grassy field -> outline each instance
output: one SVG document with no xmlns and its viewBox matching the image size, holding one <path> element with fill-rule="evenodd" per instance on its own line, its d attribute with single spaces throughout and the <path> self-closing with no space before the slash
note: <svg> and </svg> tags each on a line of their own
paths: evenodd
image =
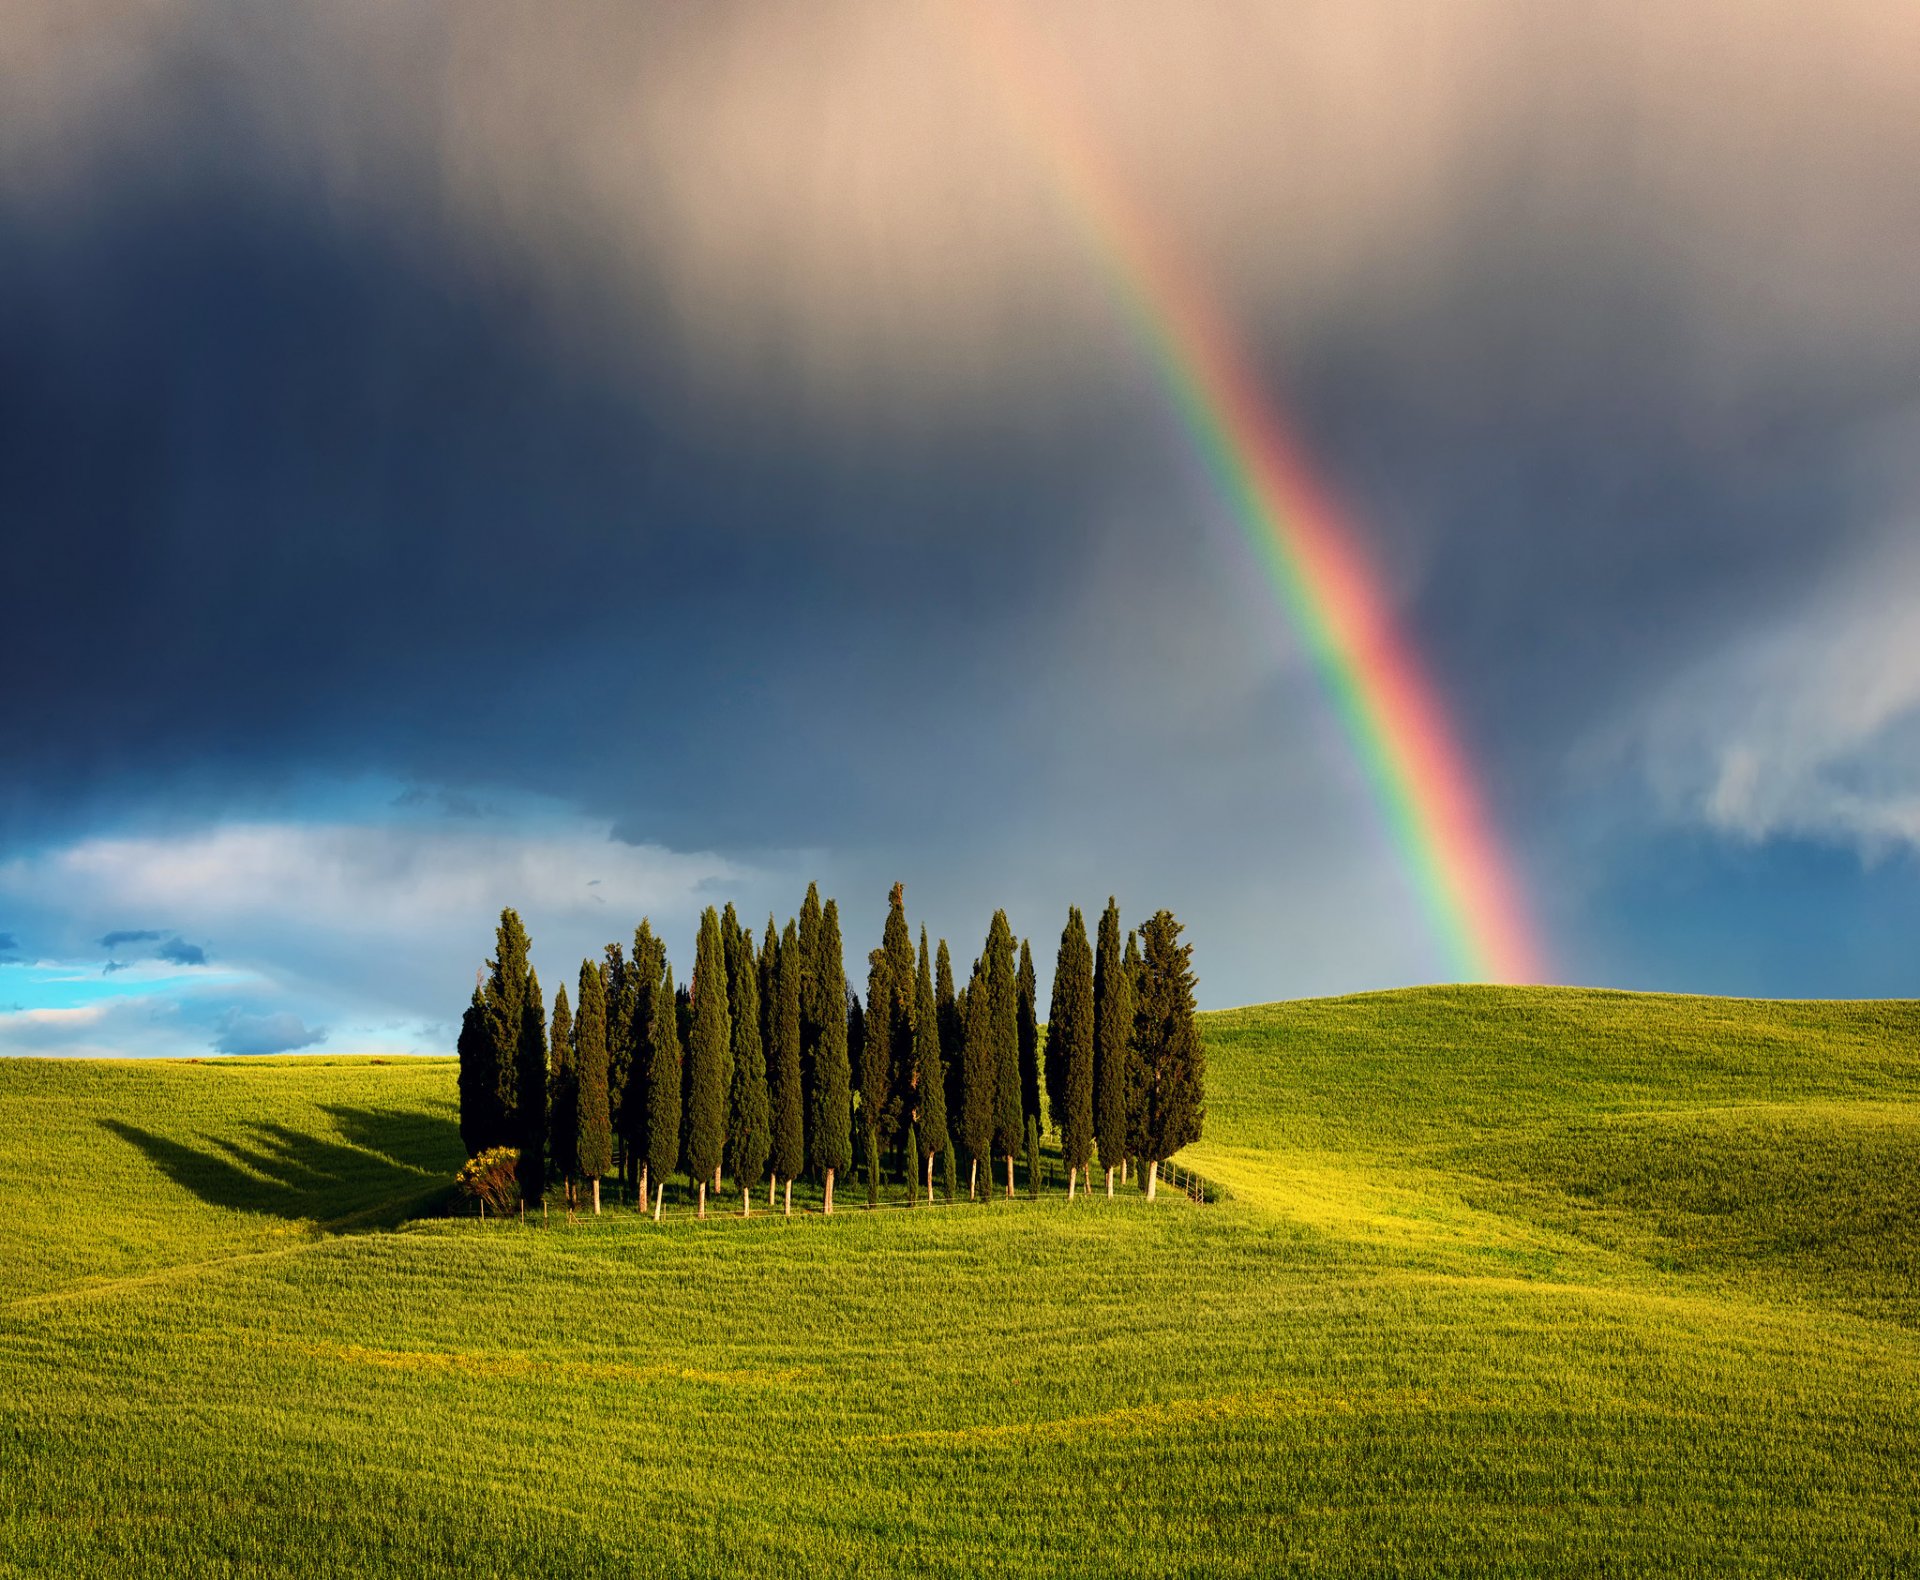
<svg viewBox="0 0 1920 1580">
<path fill-rule="evenodd" d="M 15 1189 L 0 1226 L 0 1571 L 75 1574 L 941 1574 L 1904 1573 L 1920 1562 L 1920 1006 L 1745 1003 L 1548 990 L 1435 989 L 1209 1015 L 1208 1138 L 1184 1159 L 1233 1192 L 1223 1205 L 1122 1197 L 863 1213 L 849 1190 L 836 1217 L 646 1221 L 629 1211 L 545 1229 L 432 1217 L 458 1156 L 450 1062 L 322 1059 L 174 1064 L 0 1063 L 0 1165 Z"/>
</svg>

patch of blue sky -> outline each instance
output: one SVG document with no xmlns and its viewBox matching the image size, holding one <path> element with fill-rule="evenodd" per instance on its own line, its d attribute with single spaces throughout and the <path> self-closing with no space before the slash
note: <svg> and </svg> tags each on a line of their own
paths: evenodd
<svg viewBox="0 0 1920 1580">
<path fill-rule="evenodd" d="M 136 961 L 108 974 L 96 962 L 0 962 L 0 1011 L 85 1008 L 102 1002 L 160 996 L 197 995 L 211 989 L 230 991 L 238 986 L 259 984 L 264 980 L 253 972 L 221 967 L 185 969 L 154 961 Z"/>
</svg>

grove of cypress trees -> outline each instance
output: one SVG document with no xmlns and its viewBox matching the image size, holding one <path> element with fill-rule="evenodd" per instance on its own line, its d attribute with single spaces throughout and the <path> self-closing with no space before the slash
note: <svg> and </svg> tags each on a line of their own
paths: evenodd
<svg viewBox="0 0 1920 1580">
<path fill-rule="evenodd" d="M 523 1207 L 539 1207 L 544 1200 L 548 1138 L 548 1067 L 545 1008 L 536 973 L 530 972 L 522 1009 L 522 1025 L 516 1053 L 517 1088 L 516 1109 L 518 1160 L 517 1170 Z"/>
<path fill-rule="evenodd" d="M 751 1212 L 751 1191 L 760 1184 L 770 1149 L 770 1108 L 759 994 L 759 969 L 750 932 L 740 928 L 729 941 L 729 1003 L 733 1057 L 733 1079 L 729 1097 L 727 1155 L 730 1171 L 743 1193 L 743 1210 Z"/>
<path fill-rule="evenodd" d="M 459 1128 L 463 1147 L 470 1158 L 493 1146 L 497 1127 L 498 1079 L 493 1042 L 487 1026 L 487 1012 L 480 985 L 476 985 L 468 1008 L 464 1012 L 456 1046 L 458 1065 Z"/>
<path fill-rule="evenodd" d="M 991 1012 L 990 1033 L 993 1039 L 997 1078 L 993 1148 L 1006 1160 L 1006 1196 L 1014 1195 L 1014 1160 L 1024 1141 L 1018 1025 L 1018 984 L 1012 936 L 1004 911 L 997 911 L 989 934 L 988 945 Z"/>
<path fill-rule="evenodd" d="M 1023 938 L 1020 944 L 1017 977 L 1017 1034 L 1022 1113 L 1038 1119 L 1042 1115 L 1039 1066 L 1041 1033 L 1037 1013 L 1037 979 L 1029 941 Z"/>
<path fill-rule="evenodd" d="M 1141 1157 L 1149 1163 L 1147 1194 L 1154 1197 L 1160 1162 L 1200 1138 L 1204 1119 L 1204 1052 L 1195 1021 L 1196 978 L 1191 968 L 1191 946 L 1179 944 L 1181 927 L 1170 911 L 1160 910 L 1145 925 L 1136 1028 L 1145 1097 Z"/>
<path fill-rule="evenodd" d="M 578 1089 L 577 1152 L 581 1177 L 592 1181 L 592 1206 L 596 1215 L 600 1210 L 600 1181 L 611 1166 L 611 1123 L 608 1105 L 608 1055 L 606 1041 L 605 981 L 600 963 L 585 959 L 579 972 L 578 1009 L 574 1030 L 574 1065 Z"/>
<path fill-rule="evenodd" d="M 817 952 L 812 961 L 822 1021 L 816 1053 L 814 1125 L 810 1140 L 814 1163 L 822 1173 L 825 1192 L 825 1212 L 832 1213 L 834 1179 L 851 1165 L 851 1076 L 848 1059 L 847 995 L 840 925 L 836 903 L 829 899 L 820 916 Z"/>
<path fill-rule="evenodd" d="M 786 1209 L 790 1215 L 792 1180 L 805 1166 L 805 1124 L 800 1058 L 800 990 L 801 964 L 796 925 L 790 919 L 780 941 L 775 961 L 773 1002 L 769 1024 L 769 1091 L 771 1115 L 770 1165 L 776 1178 L 786 1181 Z"/>
<path fill-rule="evenodd" d="M 647 1166 L 653 1182 L 656 1214 L 661 1203 L 666 1180 L 680 1167 L 682 1106 L 682 1045 L 679 1034 L 679 1005 L 671 968 L 663 959 L 661 980 L 654 992 L 648 1028 L 648 1073 Z"/>
<path fill-rule="evenodd" d="M 1053 982 L 1045 1045 L 1050 1107 L 1060 1131 L 1063 1160 L 1068 1168 L 1070 1200 L 1089 1164 L 1093 1142 L 1094 1000 L 1094 965 L 1080 909 L 1072 906 L 1062 934 Z"/>
<path fill-rule="evenodd" d="M 1111 897 L 1099 925 L 1093 977 L 1094 1025 L 1093 1101 L 1095 1130 L 1101 1163 L 1106 1170 L 1107 1195 L 1112 1196 L 1114 1172 L 1127 1148 L 1133 1011 L 1131 981 L 1123 965 L 1120 918 L 1116 901 Z"/>
<path fill-rule="evenodd" d="M 984 1157 L 988 1165 L 987 1192 L 991 1196 L 991 1161 L 998 1079 L 998 1065 L 991 1028 L 991 995 L 984 984 L 985 960 L 976 962 L 968 990 L 963 1038 L 960 1137 L 970 1159 L 969 1199 L 978 1199 L 980 1163 Z"/>
<path fill-rule="evenodd" d="M 913 1173 L 924 1167 L 927 1199 L 930 1205 L 933 1194 L 933 1158 L 946 1147 L 948 1129 L 945 1073 L 936 990 L 930 967 L 927 932 L 923 925 L 918 956 L 913 1030 L 915 1113 Z"/>
<path fill-rule="evenodd" d="M 503 909 L 496 934 L 496 949 L 483 994 L 495 1090 L 486 1114 L 488 1132 L 482 1149 L 518 1144 L 518 1126 L 515 1119 L 518 1095 L 519 1053 L 530 964 L 530 940 L 515 910 Z"/>
<path fill-rule="evenodd" d="M 552 1013 L 550 1037 L 549 1116 L 548 1146 L 553 1179 L 562 1185 L 569 1210 L 574 1205 L 574 1184 L 579 1174 L 578 1155 L 578 1093 L 574 1073 L 572 1017 L 565 983 L 557 988 Z"/>
<path fill-rule="evenodd" d="M 699 1216 L 705 1217 L 707 1182 L 721 1166 L 725 1137 L 726 1078 L 730 1038 L 726 954 L 720 914 L 711 906 L 702 915 L 697 944 L 692 989 L 692 1015 L 688 1046 L 688 1128 L 686 1151 L 689 1173 L 699 1181 Z"/>
</svg>

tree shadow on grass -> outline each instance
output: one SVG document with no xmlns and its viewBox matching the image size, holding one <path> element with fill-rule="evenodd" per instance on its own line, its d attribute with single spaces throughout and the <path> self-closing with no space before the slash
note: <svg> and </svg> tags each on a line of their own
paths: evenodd
<svg viewBox="0 0 1920 1580">
<path fill-rule="evenodd" d="M 450 1191 L 448 1153 L 459 1149 L 457 1129 L 450 1120 L 433 1116 L 390 1116 L 349 1110 L 341 1128 L 347 1142 L 308 1134 L 277 1123 L 257 1122 L 243 1126 L 237 1138 L 201 1135 L 197 1144 L 162 1136 L 112 1118 L 99 1121 L 103 1128 L 142 1151 L 167 1178 L 215 1207 L 311 1222 L 331 1233 L 390 1227 L 439 1209 Z M 359 1144 L 358 1135 L 378 1136 L 388 1143 L 384 1148 Z M 397 1130 L 384 1126 L 387 1119 L 405 1123 Z"/>
</svg>

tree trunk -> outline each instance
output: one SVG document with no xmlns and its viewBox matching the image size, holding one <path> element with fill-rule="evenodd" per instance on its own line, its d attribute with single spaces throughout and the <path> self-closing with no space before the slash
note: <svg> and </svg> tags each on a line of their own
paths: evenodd
<svg viewBox="0 0 1920 1580">
<path fill-rule="evenodd" d="M 834 1170 L 830 1167 L 825 1170 L 823 1211 L 825 1215 L 831 1215 L 833 1210 L 833 1196 Z"/>
<path fill-rule="evenodd" d="M 707 1187 L 703 1177 L 699 1187 L 699 1193 L 698 1218 L 703 1220 L 706 1215 L 706 1201 Z"/>
<path fill-rule="evenodd" d="M 1147 1196 L 1150 1201 L 1155 1199 L 1159 1165 L 1158 1161 L 1154 1161 L 1150 1166 L 1147 1178 Z"/>
<path fill-rule="evenodd" d="M 596 1176 L 593 1180 L 592 1202 L 594 1215 L 599 1215 L 601 1209 L 600 1198 L 600 1179 Z"/>
<path fill-rule="evenodd" d="M 639 1210 L 645 1211 L 650 1198 L 650 1186 L 648 1166 L 643 1164 L 641 1168 L 639 1182 Z"/>
<path fill-rule="evenodd" d="M 750 1188 L 743 1186 L 743 1218 L 750 1218 L 751 1214 L 750 1195 Z"/>
<path fill-rule="evenodd" d="M 1069 1199 L 1071 1202 L 1074 1198 L 1077 1179 L 1077 1166 L 1070 1166 L 1069 1175 Z"/>
<path fill-rule="evenodd" d="M 664 1196 L 664 1181 L 656 1187 L 656 1193 L 654 1215 L 654 1220 L 656 1224 L 660 1222 Z"/>
<path fill-rule="evenodd" d="M 716 1164 L 714 1175 L 713 1189 L 717 1196 L 721 1189 L 721 1165 Z"/>
<path fill-rule="evenodd" d="M 933 1155 L 929 1153 L 926 1160 L 926 1179 L 927 1183 L 926 1190 L 927 1201 L 930 1206 L 933 1201 Z"/>
<path fill-rule="evenodd" d="M 1110 1165 L 1106 1171 L 1106 1193 L 1108 1198 L 1111 1199 L 1114 1193 L 1114 1170 Z"/>
<path fill-rule="evenodd" d="M 1006 1198 L 1010 1200 L 1014 1198 L 1014 1156 L 1008 1153 L 1005 1157 L 1006 1165 Z"/>
<path fill-rule="evenodd" d="M 788 1177 L 785 1183 L 785 1215 L 791 1217 L 791 1200 L 792 1178 Z"/>
<path fill-rule="evenodd" d="M 542 1222 L 543 1228 L 547 1227 L 548 1217 L 548 1210 L 547 1203 L 543 1197 L 542 1206 Z"/>
</svg>

